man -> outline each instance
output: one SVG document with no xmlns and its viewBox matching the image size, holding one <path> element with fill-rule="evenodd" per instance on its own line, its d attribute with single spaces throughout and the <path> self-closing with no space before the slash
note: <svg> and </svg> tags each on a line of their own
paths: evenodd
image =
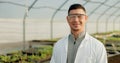
<svg viewBox="0 0 120 63">
<path fill-rule="evenodd" d="M 50 63 L 107 63 L 107 56 L 105 48 L 103 44 L 99 41 L 88 34 L 85 30 L 85 25 L 87 21 L 87 17 L 85 8 L 80 4 L 75 4 L 71 5 L 68 11 L 67 21 L 70 27 L 71 31 L 71 32 L 68 36 L 61 39 L 54 45 L 53 53 Z"/>
</svg>

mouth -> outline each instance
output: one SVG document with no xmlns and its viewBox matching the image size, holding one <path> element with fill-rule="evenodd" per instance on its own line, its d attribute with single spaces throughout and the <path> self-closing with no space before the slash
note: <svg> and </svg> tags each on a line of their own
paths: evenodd
<svg viewBox="0 0 120 63">
<path fill-rule="evenodd" d="M 74 26 L 82 25 L 82 22 L 78 23 L 73 23 Z"/>
<path fill-rule="evenodd" d="M 72 24 L 75 25 L 81 25 L 79 24 Z"/>
<path fill-rule="evenodd" d="M 80 26 L 80 24 L 73 24 L 74 27 L 76 27 Z"/>
</svg>

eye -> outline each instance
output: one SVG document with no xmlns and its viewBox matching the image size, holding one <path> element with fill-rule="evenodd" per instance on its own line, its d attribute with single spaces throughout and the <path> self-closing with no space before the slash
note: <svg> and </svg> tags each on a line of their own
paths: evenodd
<svg viewBox="0 0 120 63">
<path fill-rule="evenodd" d="M 81 18 L 85 16 L 85 14 L 69 14 L 69 16 L 68 14 L 69 18 L 73 19 L 77 17 L 77 18 Z"/>
<path fill-rule="evenodd" d="M 75 18 L 77 16 L 74 15 L 70 15 L 70 18 Z"/>
<path fill-rule="evenodd" d="M 77 16 L 81 17 L 86 16 L 84 14 L 80 14 Z"/>
<path fill-rule="evenodd" d="M 77 17 L 79 18 L 83 16 L 79 15 Z"/>
</svg>

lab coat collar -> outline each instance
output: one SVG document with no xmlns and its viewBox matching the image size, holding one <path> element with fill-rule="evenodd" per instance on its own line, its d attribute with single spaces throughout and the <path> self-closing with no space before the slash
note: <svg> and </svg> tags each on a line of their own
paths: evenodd
<svg viewBox="0 0 120 63">
<path fill-rule="evenodd" d="M 67 58 L 68 46 L 68 41 L 69 35 L 65 38 L 65 42 L 63 43 L 64 47 L 63 45 L 63 50 L 65 50 L 65 52 L 63 52 L 63 56 L 62 60 L 65 61 L 62 63 L 66 63 L 67 62 Z M 81 44 L 78 49 L 78 50 L 83 47 L 86 42 L 89 42 L 87 40 L 90 38 L 88 37 L 89 35 L 86 31 L 85 36 L 85 37 L 81 43 Z M 75 63 L 76 63 L 77 59 L 78 52 L 76 55 Z"/>
</svg>

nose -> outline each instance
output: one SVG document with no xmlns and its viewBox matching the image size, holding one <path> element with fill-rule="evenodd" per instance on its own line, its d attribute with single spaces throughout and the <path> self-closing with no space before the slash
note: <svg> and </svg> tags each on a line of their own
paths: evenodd
<svg viewBox="0 0 120 63">
<path fill-rule="evenodd" d="M 74 21 L 79 21 L 79 20 L 78 16 L 75 16 Z"/>
</svg>

